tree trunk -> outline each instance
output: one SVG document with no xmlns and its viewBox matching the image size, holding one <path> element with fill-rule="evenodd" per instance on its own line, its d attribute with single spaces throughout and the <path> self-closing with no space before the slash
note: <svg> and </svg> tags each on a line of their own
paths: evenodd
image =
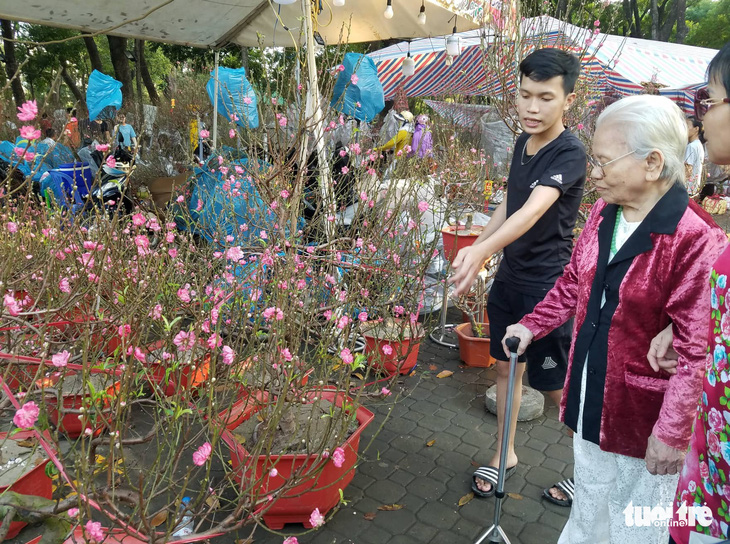
<svg viewBox="0 0 730 544">
<path fill-rule="evenodd" d="M 123 38 L 107 35 L 107 38 L 109 43 L 111 60 L 113 65 L 116 79 L 122 83 L 123 107 L 132 107 L 134 100 L 134 94 L 130 69 L 129 66 L 129 61 L 126 55 L 126 38 Z"/>
<path fill-rule="evenodd" d="M 637 0 L 630 0 L 632 6 L 634 17 L 634 30 L 633 37 L 639 38 L 643 37 L 641 29 L 641 16 L 639 12 Z"/>
<path fill-rule="evenodd" d="M 87 49 L 91 63 L 92 70 L 97 70 L 103 73 L 103 66 L 98 49 L 97 45 L 93 37 L 89 36 L 84 36 L 83 39 Z"/>
<path fill-rule="evenodd" d="M 568 0 L 558 0 L 556 8 L 556 14 L 555 16 L 557 19 L 564 20 L 564 16 L 567 12 L 568 8 Z"/>
<path fill-rule="evenodd" d="M 86 117 L 82 113 L 87 111 L 87 110 L 83 94 L 76 84 L 76 82 L 67 69 L 67 65 L 63 61 L 61 72 L 61 76 L 76 100 L 77 114 L 78 117 Z"/>
<path fill-rule="evenodd" d="M 149 72 L 145 56 L 144 40 L 139 40 L 138 55 L 138 68 L 141 73 L 141 76 L 148 93 L 149 98 L 153 105 L 158 106 L 159 104 L 159 95 Z"/>
<path fill-rule="evenodd" d="M 676 43 L 683 43 L 688 33 L 688 30 L 686 22 L 686 0 L 677 0 L 677 20 Z"/>
<path fill-rule="evenodd" d="M 25 95 L 20 78 L 17 60 L 15 54 L 15 45 L 13 41 L 14 33 L 12 22 L 8 20 L 0 20 L 2 31 L 2 35 L 4 39 L 4 45 L 5 67 L 7 78 L 11 80 L 11 88 L 16 105 L 19 107 L 25 102 Z"/>
<path fill-rule="evenodd" d="M 249 50 L 247 46 L 241 46 L 241 62 L 243 67 L 244 67 L 247 78 L 250 78 L 249 63 Z"/>
<path fill-rule="evenodd" d="M 651 0 L 650 8 L 651 30 L 651 40 L 658 40 L 659 20 L 658 4 L 657 0 Z"/>
<path fill-rule="evenodd" d="M 667 14 L 659 29 L 658 40 L 661 41 L 668 42 L 671 35 L 672 30 L 677 19 L 678 2 L 676 1 L 671 3 L 669 10 L 667 10 Z"/>
</svg>

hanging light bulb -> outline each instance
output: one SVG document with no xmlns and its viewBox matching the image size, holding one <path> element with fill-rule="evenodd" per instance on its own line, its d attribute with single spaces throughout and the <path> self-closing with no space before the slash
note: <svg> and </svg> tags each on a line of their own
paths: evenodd
<svg viewBox="0 0 730 544">
<path fill-rule="evenodd" d="M 404 77 L 409 77 L 414 75 L 415 71 L 415 62 L 413 58 L 411 58 L 409 54 L 407 58 L 403 60 L 402 69 L 402 73 Z"/>
<path fill-rule="evenodd" d="M 452 35 L 447 38 L 446 43 L 446 50 L 448 55 L 454 57 L 460 55 L 459 39 L 457 35 L 457 28 L 455 24 L 452 30 Z"/>
<path fill-rule="evenodd" d="M 422 5 L 419 12 L 418 19 L 418 23 L 422 25 L 426 25 L 426 17 L 425 2 L 422 2 Z"/>
<path fill-rule="evenodd" d="M 333 0 L 333 5 L 336 7 L 341 7 L 345 5 L 345 0 Z"/>
<path fill-rule="evenodd" d="M 392 19 L 394 14 L 394 12 L 392 6 L 392 0 L 387 0 L 387 4 L 386 8 L 384 12 L 384 17 L 387 19 Z"/>
<path fill-rule="evenodd" d="M 447 54 L 446 58 L 445 59 L 445 64 L 446 66 L 450 66 L 453 64 L 454 58 L 453 56 Z"/>
<path fill-rule="evenodd" d="M 273 0 L 274 3 L 284 5 L 289 5 L 294 3 L 298 0 Z"/>
</svg>

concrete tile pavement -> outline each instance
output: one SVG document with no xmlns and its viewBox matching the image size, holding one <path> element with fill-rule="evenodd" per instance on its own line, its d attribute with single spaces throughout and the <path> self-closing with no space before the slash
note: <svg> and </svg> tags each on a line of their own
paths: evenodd
<svg viewBox="0 0 730 544">
<path fill-rule="evenodd" d="M 492 524 L 495 499 L 474 499 L 460 508 L 458 500 L 469 492 L 474 463 L 485 464 L 491 457 L 496 441 L 496 417 L 484 409 L 484 394 L 495 378 L 493 369 L 462 368 L 457 350 L 441 347 L 426 339 L 421 345 L 416 375 L 404 378 L 399 386 L 392 390 L 402 396 L 395 406 L 386 401 L 373 401 L 367 406 L 376 413 L 376 421 L 364 432 L 361 448 L 370 441 L 390 410 L 390 415 L 364 455 L 352 482 L 343 495 L 348 502 L 323 528 L 297 537 L 301 544 L 409 544 L 413 543 L 448 544 L 472 543 Z M 573 474 L 572 442 L 558 419 L 558 409 L 546 400 L 546 414 L 532 422 L 517 423 L 516 450 L 520 461 L 517 471 L 507 482 L 506 491 L 512 495 L 503 503 L 502 526 L 513 544 L 548 544 L 556 542 L 570 511 L 541 499 L 542 489 Z M 283 537 L 258 529 L 253 540 L 258 544 L 281 544 Z M 403 509 L 395 511 L 377 511 L 378 505 L 403 504 Z M 436 376 L 439 370 L 452 370 L 454 375 L 439 380 Z M 298 525 L 288 525 L 285 532 L 297 533 L 304 529 Z M 363 517 L 368 513 L 376 513 L 372 521 Z M 437 365 L 437 372 L 429 371 L 429 365 Z"/>
</svg>

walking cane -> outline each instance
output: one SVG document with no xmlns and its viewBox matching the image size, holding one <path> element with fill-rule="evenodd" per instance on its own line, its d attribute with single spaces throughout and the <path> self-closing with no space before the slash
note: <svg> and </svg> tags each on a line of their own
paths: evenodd
<svg viewBox="0 0 730 544">
<path fill-rule="evenodd" d="M 506 345 L 510 352 L 510 361 L 508 387 L 505 409 L 504 420 L 504 428 L 502 436 L 501 446 L 500 461 L 498 471 L 498 479 L 495 492 L 496 502 L 494 510 L 494 520 L 492 526 L 477 540 L 475 544 L 481 544 L 486 538 L 489 543 L 501 543 L 510 544 L 510 541 L 501 527 L 500 522 L 502 503 L 505 496 L 504 487 L 508 448 L 513 396 L 514 394 L 516 366 L 518 358 L 517 350 L 519 345 L 519 338 L 515 337 L 510 337 L 505 341 Z"/>
</svg>

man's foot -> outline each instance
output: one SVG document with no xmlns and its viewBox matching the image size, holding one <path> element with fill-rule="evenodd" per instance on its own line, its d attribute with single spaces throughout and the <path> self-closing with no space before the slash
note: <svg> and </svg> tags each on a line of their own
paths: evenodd
<svg viewBox="0 0 730 544">
<path fill-rule="evenodd" d="M 487 498 L 495 494 L 498 480 L 499 470 L 497 467 L 489 466 L 478 468 L 473 475 L 472 488 L 475 495 L 480 497 Z M 516 466 L 510 468 L 506 468 L 504 477 L 505 481 L 516 471 Z M 490 486 L 489 491 L 483 491 L 477 484 L 477 480 Z"/>
<path fill-rule="evenodd" d="M 494 488 L 491 477 L 489 480 L 479 477 L 476 472 L 473 479 L 473 487 L 476 494 L 478 492 L 488 497 L 494 494 Z M 507 477 L 511 476 L 514 471 L 514 469 L 518 463 L 518 460 L 516 456 L 509 456 L 506 471 Z M 498 470 L 499 462 L 499 458 L 495 457 L 486 468 L 492 467 Z M 496 485 L 496 475 L 493 480 Z"/>
</svg>

